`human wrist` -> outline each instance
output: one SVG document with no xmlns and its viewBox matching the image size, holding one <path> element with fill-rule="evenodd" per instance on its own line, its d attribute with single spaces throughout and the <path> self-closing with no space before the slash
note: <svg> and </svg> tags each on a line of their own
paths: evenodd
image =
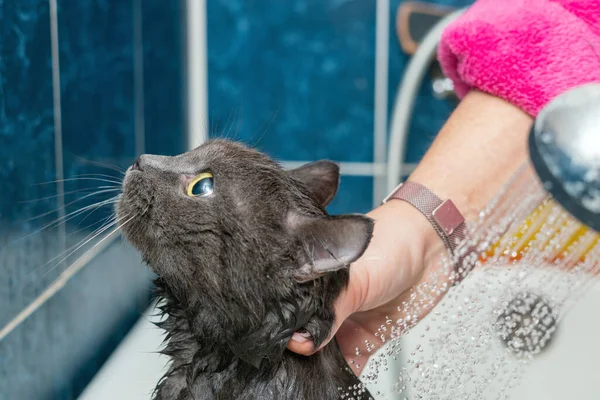
<svg viewBox="0 0 600 400">
<path fill-rule="evenodd" d="M 420 215 L 419 221 L 423 222 L 424 218 L 428 223 L 427 226 L 432 229 L 423 230 L 424 247 L 425 258 L 429 258 L 436 251 L 439 255 L 440 239 L 446 251 L 451 255 L 455 254 L 456 247 L 464 237 L 466 233 L 465 219 L 461 212 L 457 208 L 452 199 L 441 199 L 437 194 L 433 192 L 426 186 L 412 179 L 407 180 L 409 181 L 404 182 L 391 192 L 384 201 L 384 204 L 392 200 L 399 200 L 412 206 Z"/>
<path fill-rule="evenodd" d="M 385 217 L 398 223 L 406 226 L 410 226 L 410 230 L 413 234 L 411 239 L 412 243 L 409 247 L 411 251 L 408 255 L 410 265 L 419 266 L 427 256 L 435 250 L 439 251 L 444 246 L 444 242 L 426 216 L 411 204 L 405 201 L 397 199 L 393 199 L 378 207 L 384 213 Z"/>
<path fill-rule="evenodd" d="M 349 286 L 337 303 L 336 314 L 344 318 L 355 312 L 367 311 L 390 301 L 400 293 L 407 289 L 424 274 L 423 260 L 430 249 L 442 247 L 443 243 L 425 217 L 409 203 L 394 199 L 376 208 L 366 215 L 375 221 L 372 241 L 363 255 L 350 268 L 350 275 Z"/>
<path fill-rule="evenodd" d="M 383 213 L 383 217 L 392 221 L 396 221 L 396 224 L 402 225 L 398 233 L 405 236 L 396 239 L 404 241 L 400 256 L 404 259 L 404 263 L 397 263 L 402 266 L 403 279 L 407 281 L 416 281 L 425 271 L 426 261 L 437 255 L 447 250 L 443 240 L 434 227 L 431 222 L 424 214 L 411 204 L 406 201 L 398 199 L 391 199 L 377 209 Z M 397 231 L 393 231 L 388 233 L 394 235 Z"/>
</svg>

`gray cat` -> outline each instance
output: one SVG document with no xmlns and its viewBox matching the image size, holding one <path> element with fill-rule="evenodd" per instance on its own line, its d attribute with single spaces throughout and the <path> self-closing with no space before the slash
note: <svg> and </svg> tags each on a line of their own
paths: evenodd
<svg viewBox="0 0 600 400">
<path fill-rule="evenodd" d="M 208 142 L 194 150 L 174 157 L 143 155 L 128 169 L 123 185 L 123 194 L 117 206 L 118 218 L 134 218 L 123 227 L 124 235 L 142 254 L 144 260 L 157 275 L 156 286 L 167 318 L 160 325 L 167 333 L 163 353 L 171 358 L 170 368 L 156 387 L 154 398 L 158 400 L 206 400 L 213 399 L 292 400 L 367 399 L 371 397 L 348 367 L 335 340 L 310 358 L 287 351 L 287 343 L 295 331 L 309 334 L 318 347 L 330 333 L 334 317 L 332 303 L 348 283 L 348 265 L 360 257 L 370 242 L 374 221 L 362 215 L 329 216 L 323 208 L 334 198 L 339 182 L 339 168 L 330 161 L 318 161 L 287 172 L 262 153 L 230 141 L 217 140 Z"/>
</svg>

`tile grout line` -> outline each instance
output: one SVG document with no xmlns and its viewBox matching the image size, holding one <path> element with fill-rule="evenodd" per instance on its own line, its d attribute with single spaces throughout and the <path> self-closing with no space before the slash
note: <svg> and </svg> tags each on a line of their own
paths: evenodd
<svg viewBox="0 0 600 400">
<path fill-rule="evenodd" d="M 187 145 L 188 149 L 194 148 L 207 140 L 208 134 L 205 121 L 208 121 L 207 50 L 208 45 L 207 38 L 207 0 L 186 0 L 186 40 L 187 48 L 186 52 L 187 108 Z"/>
<path fill-rule="evenodd" d="M 51 284 L 38 296 L 32 301 L 18 314 L 4 326 L 0 330 L 0 342 L 29 317 L 64 287 L 69 281 L 73 277 L 89 263 L 98 254 L 105 249 L 119 237 L 119 235 L 112 235 L 119 230 L 115 229 L 104 237 L 87 252 L 80 257 L 71 265 L 61 273 L 57 279 Z"/>
<path fill-rule="evenodd" d="M 340 172 L 342 176 L 355 176 L 374 177 L 385 176 L 387 172 L 387 163 L 382 163 L 378 164 L 369 162 L 335 161 L 340 167 Z M 276 161 L 285 169 L 290 169 L 297 168 L 301 166 L 316 161 L 314 160 L 302 160 L 298 161 L 284 160 L 280 159 Z M 119 158 L 109 158 L 99 158 L 97 161 L 106 163 L 107 164 L 118 164 L 125 159 Z M 402 170 L 409 174 L 416 168 L 417 163 L 403 163 Z"/>
<path fill-rule="evenodd" d="M 342 176 L 362 176 L 367 177 L 371 176 L 377 179 L 385 176 L 387 172 L 387 163 L 353 162 L 336 162 L 340 167 L 340 172 Z M 297 168 L 312 161 L 287 161 L 283 160 L 278 162 L 286 169 L 290 169 Z M 410 173 L 416 168 L 416 163 L 405 163 L 403 166 L 403 171 Z"/>
<path fill-rule="evenodd" d="M 339 161 L 335 162 L 340 166 L 340 172 L 342 176 L 362 176 L 366 177 L 371 176 L 376 177 L 380 176 L 384 177 L 387 172 L 387 163 L 382 163 L 378 164 L 369 162 L 364 162 Z M 308 163 L 316 161 L 314 160 L 302 160 L 298 161 L 284 160 L 280 159 L 276 161 L 285 169 L 290 169 L 297 168 Z M 119 164 L 124 159 L 117 158 L 105 158 L 96 160 L 102 162 L 109 164 Z M 417 163 L 403 163 L 402 170 L 409 174 L 416 168 Z"/>
<path fill-rule="evenodd" d="M 57 0 L 49 0 L 50 28 L 52 71 L 53 101 L 54 131 L 54 149 L 56 182 L 58 210 L 58 217 L 61 221 L 65 216 L 64 183 L 64 160 L 63 155 L 62 124 L 61 94 L 59 53 Z M 65 251 L 67 246 L 66 235 L 66 226 L 63 220 L 58 226 L 58 234 L 60 250 Z"/>
<path fill-rule="evenodd" d="M 117 228 L 107 234 L 90 249 L 69 266 L 39 295 L 33 300 L 12 319 L 0 329 L 0 342 L 63 288 L 70 280 L 74 276 L 102 251 L 112 244 L 119 235 L 115 235 L 120 228 Z M 56 169 L 59 210 L 59 218 L 65 217 L 64 203 L 64 171 L 62 145 L 62 126 L 61 119 L 60 74 L 58 39 L 57 0 L 49 0 L 51 37 L 52 72 L 53 90 L 53 105 L 55 132 L 55 165 Z M 59 238 L 61 250 L 66 250 L 66 227 L 63 221 L 59 226 Z"/>
<path fill-rule="evenodd" d="M 134 54 L 133 52 L 134 82 L 135 116 L 134 128 L 135 132 L 135 156 L 137 157 L 145 152 L 145 128 L 144 77 L 144 63 L 143 58 L 144 54 L 143 41 L 143 32 L 142 9 L 141 0 L 132 0 L 133 14 L 133 34 Z"/>
<path fill-rule="evenodd" d="M 386 149 L 388 121 L 387 115 L 388 111 L 388 84 L 389 62 L 389 44 L 390 4 L 390 0 L 376 0 L 376 28 L 375 75 L 374 104 L 374 160 L 375 164 L 386 164 Z M 373 207 L 377 206 L 383 198 L 385 194 L 386 176 L 385 178 L 385 171 L 383 175 L 379 175 L 374 179 L 373 186 Z"/>
</svg>

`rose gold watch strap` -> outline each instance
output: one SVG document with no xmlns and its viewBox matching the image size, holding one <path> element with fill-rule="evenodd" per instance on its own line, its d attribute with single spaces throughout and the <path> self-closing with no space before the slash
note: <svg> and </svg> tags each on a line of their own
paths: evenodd
<svg viewBox="0 0 600 400">
<path fill-rule="evenodd" d="M 408 181 L 401 184 L 384 199 L 383 203 L 393 199 L 397 199 L 405 201 L 412 205 L 418 210 L 427 218 L 443 241 L 452 256 L 455 252 L 458 245 L 462 242 L 466 235 L 466 230 L 465 219 L 451 200 L 442 201 L 438 196 L 421 184 L 412 181 Z M 459 261 L 457 271 L 457 281 L 461 281 L 467 271 L 464 271 L 464 266 L 461 266 L 462 262 Z"/>
</svg>

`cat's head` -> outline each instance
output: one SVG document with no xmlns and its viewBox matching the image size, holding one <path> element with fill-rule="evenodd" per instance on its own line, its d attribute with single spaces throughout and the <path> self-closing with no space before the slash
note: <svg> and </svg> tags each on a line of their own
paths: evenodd
<svg viewBox="0 0 600 400">
<path fill-rule="evenodd" d="M 191 151 L 174 157 L 142 155 L 127 172 L 123 185 L 123 194 L 117 206 L 118 217 L 125 221 L 132 219 L 122 227 L 124 235 L 141 253 L 145 261 L 167 286 L 175 297 L 194 314 L 190 318 L 204 336 L 230 335 L 232 352 L 254 364 L 259 359 L 277 357 L 268 346 L 277 347 L 276 353 L 281 351 L 295 330 L 306 329 L 317 342 L 325 339 L 333 319 L 332 302 L 347 283 L 349 264 L 361 256 L 371 239 L 373 221 L 362 215 L 328 216 L 324 208 L 334 198 L 339 182 L 339 167 L 330 161 L 319 161 L 287 172 L 262 153 L 230 141 L 210 141 Z"/>
</svg>

